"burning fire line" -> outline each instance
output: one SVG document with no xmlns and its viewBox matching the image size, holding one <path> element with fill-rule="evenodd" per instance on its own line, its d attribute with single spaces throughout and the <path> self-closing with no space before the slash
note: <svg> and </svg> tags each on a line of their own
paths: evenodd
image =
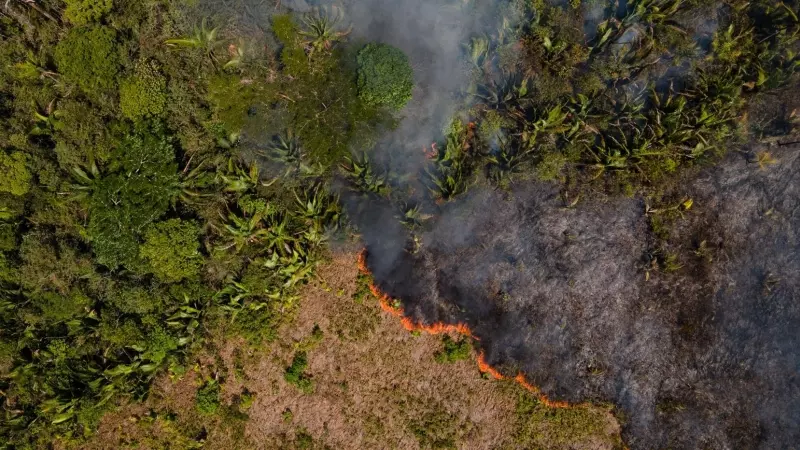
<svg viewBox="0 0 800 450">
<path fill-rule="evenodd" d="M 405 316 L 402 307 L 394 305 L 393 300 L 376 286 L 371 280 L 369 287 L 374 296 L 378 298 L 381 309 L 395 317 L 399 318 L 404 328 L 409 331 L 422 331 L 430 334 L 457 333 L 478 340 L 472 333 L 468 326 L 462 323 L 456 324 L 447 324 L 439 322 L 428 325 L 414 322 L 411 318 Z M 537 396 L 542 403 L 551 408 L 565 408 L 574 406 L 565 401 L 552 401 L 546 395 L 542 394 L 539 388 L 528 382 L 523 373 L 519 372 L 513 379 L 523 387 Z M 490 375 L 497 380 L 510 379 L 486 362 L 484 353 L 482 350 L 477 357 L 477 362 L 479 371 Z M 360 272 L 371 277 L 371 273 L 366 265 L 366 249 L 359 254 L 358 261 L 358 267 Z"/>
</svg>

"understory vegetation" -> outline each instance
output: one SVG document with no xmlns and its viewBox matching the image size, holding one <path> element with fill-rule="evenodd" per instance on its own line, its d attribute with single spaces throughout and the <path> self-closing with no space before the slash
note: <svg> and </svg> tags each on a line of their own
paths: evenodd
<svg viewBox="0 0 800 450">
<path fill-rule="evenodd" d="M 432 197 L 441 201 L 451 200 L 477 182 L 507 188 L 513 180 L 536 179 L 561 182 L 568 205 L 585 192 L 632 194 L 657 190 L 684 169 L 715 161 L 732 145 L 791 131 L 798 120 L 789 113 L 773 122 L 790 126 L 761 127 L 748 121 L 745 111 L 748 100 L 796 79 L 798 66 L 798 3 L 761 0 L 748 1 L 640 0 L 621 6 L 599 2 L 573 2 L 564 7 L 537 0 L 512 2 L 505 10 L 501 28 L 473 36 L 467 47 L 472 66 L 472 83 L 464 92 L 465 106 L 444 134 L 446 138 L 425 151 L 431 162 L 426 174 Z M 347 169 L 363 190 L 375 192 L 378 186 L 363 182 L 365 177 L 381 180 L 378 170 L 351 164 Z M 700 18 L 718 21 L 714 30 L 701 30 Z"/>
<path fill-rule="evenodd" d="M 370 155 L 382 133 L 395 127 L 412 97 L 414 76 L 408 56 L 389 44 L 348 41 L 351 28 L 339 8 L 316 8 L 301 14 L 275 14 L 259 34 L 247 33 L 221 20 L 203 17 L 196 1 L 142 0 L 9 0 L 0 10 L 0 297 L 0 448 L 42 448 L 57 440 L 74 446 L 93 433 L 103 414 L 122 402 L 145 400 L 156 376 L 179 377 L 191 369 L 190 358 L 212 333 L 241 337 L 255 345 L 270 342 L 297 305 L 297 291 L 312 278 L 329 240 L 347 237 L 346 218 L 333 185 L 342 181 L 364 196 L 395 198 L 390 175 L 380 172 Z M 587 4 L 552 5 L 539 0 L 517 0 L 504 7 L 509 15 L 502 28 L 473 36 L 465 48 L 473 82 L 463 92 L 465 106 L 430 152 L 422 174 L 431 202 L 451 200 L 479 182 L 507 188 L 516 179 L 535 178 L 562 182 L 566 198 L 576 200 L 587 190 L 630 194 L 652 188 L 685 168 L 715 159 L 730 142 L 746 139 L 751 131 L 743 112 L 748 99 L 797 77 L 799 24 L 797 0 L 636 0 L 623 7 L 603 4 L 605 16 L 585 34 Z M 314 390 L 305 350 L 299 349 L 285 372 L 285 380 L 306 394 Z M 195 396 L 198 412 L 213 415 L 220 409 L 220 383 L 208 379 Z M 422 417 L 413 429 L 422 445 L 447 448 L 454 437 L 425 428 L 439 417 Z M 707 42 L 695 39 L 687 24 L 694 16 L 714 10 L 719 23 Z M 471 342 L 446 339 L 436 360 L 450 363 L 470 357 Z M 398 219 L 413 231 L 422 226 L 429 214 L 403 201 Z M 372 319 L 351 328 L 349 319 L 340 324 L 341 335 L 360 340 L 375 327 Z M 533 425 L 519 441 L 538 445 Z M 540 414 L 535 406 L 523 405 L 524 414 Z M 778 131 L 764 128 L 758 138 Z"/>
</svg>

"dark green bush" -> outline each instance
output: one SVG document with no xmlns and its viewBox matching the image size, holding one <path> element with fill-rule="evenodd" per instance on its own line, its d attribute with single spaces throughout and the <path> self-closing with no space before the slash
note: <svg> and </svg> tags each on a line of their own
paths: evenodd
<svg viewBox="0 0 800 450">
<path fill-rule="evenodd" d="M 442 339 L 443 343 L 443 349 L 435 354 L 436 361 L 440 363 L 452 363 L 458 361 L 470 359 L 472 347 L 468 339 L 455 340 L 446 334 Z"/>
<path fill-rule="evenodd" d="M 306 352 L 300 352 L 296 353 L 290 366 L 285 369 L 284 378 L 286 382 L 295 386 L 304 393 L 311 393 L 314 389 L 314 383 L 305 372 L 308 364 Z"/>
<path fill-rule="evenodd" d="M 90 205 L 90 220 L 88 230 L 98 262 L 112 268 L 122 265 L 135 266 L 139 252 L 139 237 L 146 227 L 166 212 L 176 191 L 177 177 L 177 165 L 174 161 L 174 150 L 169 139 L 158 128 L 142 130 L 127 138 L 114 154 L 117 172 L 104 177 L 94 185 Z"/>
<path fill-rule="evenodd" d="M 413 72 L 407 56 L 398 48 L 385 44 L 369 43 L 357 55 L 358 68 L 358 82 L 359 96 L 367 105 L 376 106 L 387 106 L 398 110 L 403 108 L 411 98 L 413 86 Z"/>
</svg>

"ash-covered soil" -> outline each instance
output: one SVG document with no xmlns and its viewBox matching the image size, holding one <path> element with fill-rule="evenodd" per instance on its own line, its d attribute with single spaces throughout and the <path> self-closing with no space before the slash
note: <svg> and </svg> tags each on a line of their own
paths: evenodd
<svg viewBox="0 0 800 450">
<path fill-rule="evenodd" d="M 678 255 L 676 271 L 652 270 L 653 235 L 642 198 L 621 198 L 603 202 L 585 201 L 566 209 L 555 186 L 535 182 L 521 183 L 508 192 L 479 188 L 445 207 L 424 234 L 419 252 L 402 251 L 402 230 L 379 224 L 392 216 L 377 208 L 362 217 L 370 255 L 369 262 L 382 288 L 403 300 L 407 313 L 421 321 L 466 322 L 473 328 L 488 359 L 510 375 L 521 369 L 551 397 L 573 401 L 598 400 L 615 402 L 626 413 L 625 438 L 631 448 L 795 448 L 800 440 L 800 259 L 797 230 L 800 225 L 800 159 L 797 146 L 771 151 L 777 161 L 760 167 L 749 154 L 730 153 L 719 165 L 694 176 L 675 191 L 694 201 L 692 208 L 671 220 L 662 246 Z"/>
</svg>

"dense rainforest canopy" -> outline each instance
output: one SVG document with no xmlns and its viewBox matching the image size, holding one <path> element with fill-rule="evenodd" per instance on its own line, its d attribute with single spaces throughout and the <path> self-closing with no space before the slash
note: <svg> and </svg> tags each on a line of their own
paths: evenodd
<svg viewBox="0 0 800 450">
<path fill-rule="evenodd" d="M 330 240 L 346 239 L 350 231 L 337 192 L 392 202 L 399 221 L 412 230 L 424 225 L 425 208 L 449 201 L 478 183 L 503 189 L 516 180 L 537 179 L 561 183 L 567 205 L 591 196 L 653 193 L 684 169 L 713 162 L 733 142 L 785 133 L 792 122 L 748 123 L 743 112 L 749 98 L 793 80 L 799 67 L 797 1 L 638 0 L 608 8 L 586 35 L 582 2 L 509 1 L 497 7 L 502 26 L 476 33 L 462 46 L 468 83 L 456 93 L 462 105 L 433 145 L 419 177 L 427 189 L 406 199 L 403 181 L 374 164 L 381 136 L 395 128 L 415 100 L 415 76 L 408 55 L 388 43 L 351 40 L 348 20 L 338 8 L 322 7 L 296 14 L 274 13 L 258 34 L 212 15 L 194 0 L 11 0 L 0 6 L 0 384 L 0 448 L 36 448 L 58 439 L 75 444 L 92 433 L 103 414 L 121 401 L 145 399 L 155 376 L 179 376 L 187 370 L 187 359 L 211 332 L 243 336 L 254 345 L 268 342 L 296 305 L 298 287 L 309 281 Z M 717 11 L 719 23 L 708 39 L 696 39 L 680 25 L 698 12 Z M 202 396 L 218 396 L 218 386 L 209 379 Z M 668 271 L 671 256 L 663 251 L 656 265 Z M 200 408 L 214 412 L 215 404 L 202 398 Z M 758 164 L 769 164 L 770 154 L 758 154 Z"/>
</svg>

